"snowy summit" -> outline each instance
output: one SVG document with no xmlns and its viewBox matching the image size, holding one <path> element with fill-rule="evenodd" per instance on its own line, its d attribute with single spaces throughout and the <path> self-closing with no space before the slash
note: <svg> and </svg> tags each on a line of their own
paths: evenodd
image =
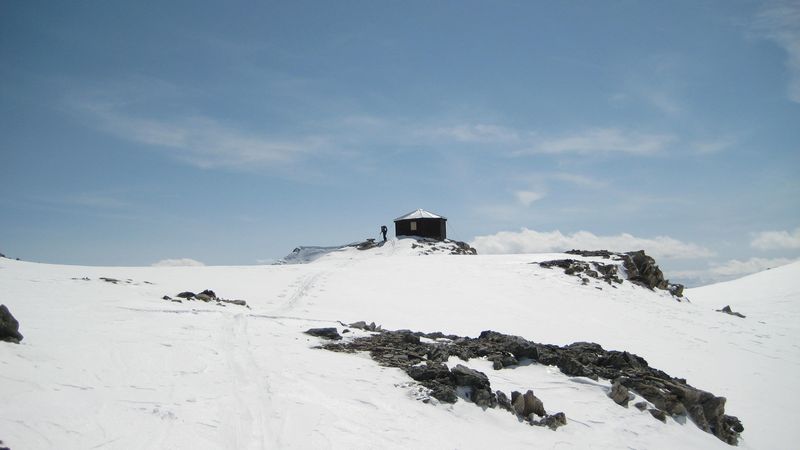
<svg viewBox="0 0 800 450">
<path fill-rule="evenodd" d="M 715 434 L 712 417 L 737 417 L 744 431 L 734 433 L 739 447 L 748 449 L 791 448 L 798 441 L 796 380 L 800 377 L 800 289 L 794 284 L 800 275 L 798 262 L 727 283 L 686 290 L 681 297 L 629 281 L 624 264 L 612 257 L 553 254 L 470 256 L 449 254 L 453 244 L 407 238 L 360 250 L 355 245 L 328 250 L 303 264 L 230 267 L 91 267 L 50 265 L 0 259 L 2 302 L 19 322 L 20 343 L 0 342 L 0 439 L 9 449 L 164 448 L 218 449 L 315 448 L 731 448 Z M 650 371 L 666 387 L 656 392 L 634 381 L 640 370 Z M 441 380 L 455 392 L 452 401 L 432 395 L 430 380 Z M 706 431 L 691 405 L 705 400 Z M 490 340 L 508 353 L 480 354 Z M 540 263 L 572 259 L 571 270 Z M 376 342 L 408 351 L 399 353 L 369 346 Z M 605 377 L 621 369 L 629 375 L 614 380 Z M 746 317 L 717 312 L 726 305 Z M 699 398 L 675 398 L 676 388 Z M 569 359 L 583 357 L 594 351 L 594 361 Z"/>
</svg>

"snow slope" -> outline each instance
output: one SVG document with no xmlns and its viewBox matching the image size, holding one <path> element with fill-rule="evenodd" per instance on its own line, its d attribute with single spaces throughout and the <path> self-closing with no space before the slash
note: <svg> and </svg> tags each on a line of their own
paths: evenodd
<svg viewBox="0 0 800 450">
<path fill-rule="evenodd" d="M 418 255 L 412 240 L 402 239 L 365 251 L 348 248 L 326 254 L 310 264 L 233 267 L 86 267 L 37 264 L 0 259 L 0 299 L 19 320 L 24 339 L 20 345 L 0 343 L 0 439 L 13 449 L 82 448 L 120 449 L 401 448 L 728 448 L 725 444 L 689 423 L 659 422 L 636 409 L 620 407 L 604 396 L 609 383 L 565 376 L 556 368 L 534 365 L 493 372 L 489 361 L 473 360 L 466 364 L 488 374 L 495 390 L 534 390 L 549 411 L 564 411 L 570 424 L 555 431 L 524 425 L 506 411 L 481 409 L 462 400 L 453 405 L 425 404 L 415 399 L 411 379 L 398 369 L 380 367 L 366 355 L 334 353 L 315 348 L 321 340 L 301 333 L 306 329 L 364 320 L 392 328 L 475 336 L 487 328 L 544 343 L 564 344 L 584 340 L 639 354 L 653 366 L 688 380 L 691 385 L 728 398 L 727 413 L 738 416 L 745 426 L 741 448 L 790 448 L 799 440 L 796 379 L 800 379 L 797 319 L 800 292 L 791 282 L 800 275 L 800 265 L 795 264 L 733 282 L 687 291 L 691 304 L 626 283 L 614 288 L 599 282 L 584 286 L 558 269 L 544 269 L 531 262 L 565 257 L 561 254 L 472 256 Z M 247 300 L 250 308 L 193 302 L 175 303 L 159 299 L 165 294 L 208 288 L 225 298 Z M 727 304 L 749 316 L 745 320 L 713 311 Z M 132 281 L 116 284 L 100 281 L 99 276 Z"/>
</svg>

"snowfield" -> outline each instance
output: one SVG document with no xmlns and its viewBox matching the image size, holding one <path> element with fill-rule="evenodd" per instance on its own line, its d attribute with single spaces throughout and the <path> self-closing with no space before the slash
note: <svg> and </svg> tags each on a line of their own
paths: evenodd
<svg viewBox="0 0 800 450">
<path fill-rule="evenodd" d="M 317 348 L 323 340 L 302 333 L 311 327 L 344 327 L 338 322 L 372 321 L 386 328 L 474 336 L 489 329 L 544 343 L 597 342 L 607 349 L 627 350 L 645 358 L 651 366 L 686 379 L 693 386 L 727 398 L 726 413 L 740 418 L 744 426 L 739 447 L 750 449 L 789 449 L 800 443 L 799 379 L 800 369 L 800 262 L 730 282 L 687 290 L 688 302 L 678 302 L 666 292 L 653 292 L 627 282 L 615 288 L 596 280 L 585 286 L 577 278 L 530 263 L 567 257 L 561 254 L 469 256 L 437 255 L 420 256 L 409 238 L 364 251 L 349 248 L 330 252 L 307 264 L 230 267 L 85 267 L 40 264 L 0 259 L 0 299 L 20 322 L 21 345 L 0 342 L 0 440 L 12 449 L 86 449 L 527 448 L 670 449 L 731 447 L 697 428 L 690 420 L 660 422 L 633 407 L 623 408 L 606 397 L 609 382 L 564 376 L 558 368 L 533 364 L 494 372 L 489 361 L 474 359 L 467 363 L 451 358 L 450 365 L 463 364 L 488 374 L 494 390 L 533 390 L 549 412 L 564 411 L 569 424 L 556 430 L 529 426 L 502 409 L 481 409 L 463 399 L 452 405 L 420 402 L 413 381 L 402 370 L 380 366 L 367 355 L 336 353 Z M 222 298 L 247 300 L 248 307 L 189 301 L 179 303 L 162 300 L 163 296 L 212 288 Z M 744 319 L 714 311 L 726 305 L 748 316 Z M 354 330 L 344 336 L 363 336 L 366 331 Z M 100 277 L 120 279 L 115 285 Z"/>
</svg>

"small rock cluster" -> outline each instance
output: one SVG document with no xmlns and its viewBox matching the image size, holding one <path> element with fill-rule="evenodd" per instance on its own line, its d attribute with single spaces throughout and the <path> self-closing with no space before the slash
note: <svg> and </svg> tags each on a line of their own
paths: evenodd
<svg viewBox="0 0 800 450">
<path fill-rule="evenodd" d="M 613 382 L 607 395 L 617 404 L 627 408 L 633 392 L 648 401 L 635 404 L 639 410 L 648 410 L 654 418 L 665 422 L 667 416 L 675 418 L 688 416 L 701 429 L 714 435 L 728 444 L 735 445 L 743 428 L 738 418 L 724 414 L 726 399 L 693 387 L 684 379 L 673 377 L 660 370 L 650 367 L 645 359 L 629 352 L 605 350 L 597 343 L 579 342 L 564 346 L 536 343 L 523 338 L 491 331 L 483 331 L 478 338 L 462 337 L 440 333 L 423 333 L 406 330 L 391 331 L 383 330 L 367 336 L 343 341 L 334 327 L 325 334 L 339 336 L 337 341 L 322 345 L 325 349 L 342 352 L 365 351 L 380 364 L 402 369 L 415 381 L 429 389 L 430 396 L 442 402 L 453 403 L 459 398 L 459 392 L 464 392 L 467 399 L 484 408 L 500 407 L 510 411 L 531 424 L 556 428 L 567 423 L 564 413 L 547 414 L 541 401 L 530 391 L 523 394 L 513 391 L 510 398 L 500 391 L 492 392 L 488 378 L 485 374 L 461 365 L 449 369 L 445 363 L 451 355 L 466 361 L 473 358 L 484 358 L 492 362 L 495 370 L 516 366 L 524 360 L 557 367 L 567 376 L 586 377 L 596 380 L 603 378 Z"/>
<path fill-rule="evenodd" d="M 589 262 L 570 259 L 561 259 L 542 262 L 539 265 L 546 268 L 558 267 L 564 269 L 566 275 L 574 275 L 580 277 L 584 285 L 588 284 L 590 280 L 589 277 L 602 280 L 612 286 L 615 284 L 620 284 L 624 281 L 619 276 L 617 265 L 597 262 Z"/>
<path fill-rule="evenodd" d="M 5 446 L 2 440 L 0 440 L 0 450 L 10 450 L 10 448 Z"/>
<path fill-rule="evenodd" d="M 23 336 L 19 331 L 19 323 L 4 304 L 0 304 L 0 341 L 15 343 L 19 344 L 23 337 Z"/>
<path fill-rule="evenodd" d="M 418 237 L 414 237 L 417 241 L 417 243 L 412 244 L 412 249 L 422 249 L 420 253 L 422 255 L 438 254 L 465 255 L 477 255 L 477 250 L 466 243 L 461 241 L 456 241 L 447 239 L 440 241 L 433 239 Z"/>
<path fill-rule="evenodd" d="M 729 305 L 728 305 L 717 311 L 742 318 L 746 318 L 746 316 L 741 313 L 733 311 Z"/>
<path fill-rule="evenodd" d="M 653 258 L 645 254 L 644 250 L 621 253 L 604 250 L 570 250 L 564 253 L 588 257 L 600 257 L 620 262 L 625 271 L 625 277 L 629 281 L 652 290 L 657 289 L 667 290 L 674 296 L 679 298 L 683 296 L 684 285 L 674 284 L 667 280 Z M 540 262 L 539 265 L 543 267 L 562 267 L 568 275 L 574 275 L 580 277 L 585 285 L 589 283 L 589 277 L 605 281 L 611 285 L 622 282 L 619 272 L 619 264 L 608 264 L 597 262 L 588 262 L 569 259 Z"/>
<path fill-rule="evenodd" d="M 206 289 L 197 294 L 187 291 L 182 292 L 175 295 L 176 298 L 173 298 L 168 295 L 163 295 L 162 300 L 180 303 L 184 300 L 193 301 L 214 302 L 218 305 L 225 306 L 227 304 L 231 304 L 248 307 L 245 300 L 231 300 L 218 297 L 214 291 Z"/>
<path fill-rule="evenodd" d="M 131 279 L 124 279 L 124 280 L 108 277 L 99 277 L 98 279 L 105 282 L 117 285 L 120 284 L 138 285 L 138 283 Z M 86 276 L 80 278 L 76 277 L 71 278 L 72 280 L 83 281 L 90 281 L 92 280 L 88 277 L 84 277 Z M 148 281 L 144 281 L 141 283 L 152 285 L 153 283 Z"/>
</svg>

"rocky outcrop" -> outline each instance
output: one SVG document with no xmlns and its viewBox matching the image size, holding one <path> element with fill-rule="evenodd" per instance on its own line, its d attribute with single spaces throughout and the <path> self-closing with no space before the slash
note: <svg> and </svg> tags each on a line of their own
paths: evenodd
<svg viewBox="0 0 800 450">
<path fill-rule="evenodd" d="M 611 387 L 607 394 L 614 403 L 627 407 L 629 401 L 637 394 L 648 402 L 637 402 L 635 406 L 642 411 L 648 409 L 655 419 L 666 421 L 667 417 L 679 418 L 688 416 L 701 429 L 714 435 L 728 444 L 735 445 L 743 428 L 738 418 L 725 414 L 726 399 L 689 385 L 685 379 L 673 377 L 660 370 L 650 367 L 644 358 L 625 351 L 606 350 L 597 343 L 579 342 L 564 346 L 536 343 L 523 338 L 486 330 L 475 338 L 400 330 L 396 331 L 382 331 L 343 342 L 329 343 L 322 346 L 328 350 L 346 352 L 365 351 L 380 364 L 404 370 L 410 377 L 429 390 L 430 396 L 442 402 L 452 403 L 458 400 L 461 391 L 464 399 L 484 408 L 502 408 L 512 412 L 529 424 L 554 428 L 566 424 L 566 415 L 559 413 L 548 415 L 541 400 L 535 396 L 532 389 L 524 394 L 512 392 L 510 398 L 500 391 L 492 391 L 489 379 L 485 374 L 460 364 L 450 369 L 445 364 L 451 355 L 466 361 L 475 358 L 484 358 L 493 362 L 493 367 L 498 370 L 514 366 L 524 359 L 557 367 L 567 376 L 586 377 L 596 380 L 603 379 L 611 381 Z"/>
<path fill-rule="evenodd" d="M 0 304 L 0 341 L 15 343 L 19 344 L 23 337 L 23 336 L 19 331 L 19 323 L 4 304 Z"/>
<path fill-rule="evenodd" d="M 717 311 L 742 318 L 746 318 L 746 316 L 741 313 L 733 311 L 729 305 L 728 305 Z"/>
<path fill-rule="evenodd" d="M 579 276 L 587 285 L 591 278 L 602 280 L 610 284 L 622 282 L 618 268 L 623 266 L 626 280 L 652 290 L 657 289 L 667 290 L 674 296 L 679 298 L 683 296 L 684 285 L 674 284 L 667 280 L 653 258 L 645 254 L 644 250 L 621 253 L 604 250 L 573 250 L 564 253 L 586 257 L 601 257 L 615 262 L 611 263 L 591 262 L 568 259 L 540 262 L 539 265 L 543 267 L 559 267 L 565 270 L 565 274 Z"/>
<path fill-rule="evenodd" d="M 213 290 L 206 289 L 197 294 L 190 291 L 184 291 L 175 295 L 176 298 L 173 298 L 168 295 L 163 295 L 162 300 L 181 303 L 182 299 L 192 301 L 202 301 L 206 303 L 211 302 L 221 306 L 226 306 L 227 304 L 231 304 L 239 306 L 243 306 L 249 309 L 245 300 L 235 299 L 225 299 L 217 296 Z"/>
</svg>

